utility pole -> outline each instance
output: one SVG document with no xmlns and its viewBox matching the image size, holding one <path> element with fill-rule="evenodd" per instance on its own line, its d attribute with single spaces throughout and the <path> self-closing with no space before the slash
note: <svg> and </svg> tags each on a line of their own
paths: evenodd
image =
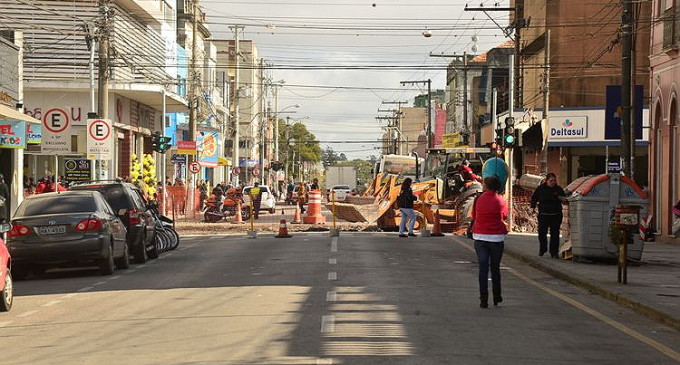
<svg viewBox="0 0 680 365">
<path fill-rule="evenodd" d="M 544 72 L 543 101 L 543 113 L 542 117 L 546 126 L 549 126 L 549 106 L 550 84 L 550 29 L 547 29 L 545 35 L 544 58 Z M 547 143 L 543 145 L 541 152 L 540 170 L 545 175 L 548 171 L 548 148 Z"/>
<path fill-rule="evenodd" d="M 642 105 L 637 105 L 636 102 L 638 100 L 636 96 L 636 60 L 637 22 L 637 17 L 640 15 L 635 13 L 635 7 L 631 6 L 631 14 L 630 18 L 631 30 L 631 48 L 630 52 L 631 72 L 631 91 L 630 130 L 630 178 L 634 180 L 635 172 L 635 159 L 636 153 L 635 149 L 636 145 L 636 110 L 640 110 L 637 108 L 642 108 Z"/>
<path fill-rule="evenodd" d="M 378 112 L 390 112 L 394 113 L 394 117 L 379 117 L 376 119 L 383 119 L 392 120 L 395 122 L 393 124 L 388 126 L 388 128 L 395 128 L 397 132 L 394 142 L 394 154 L 403 154 L 403 146 L 404 140 L 403 135 L 402 116 L 401 105 L 408 103 L 405 101 L 382 101 L 381 104 L 384 105 L 397 105 L 397 110 L 378 110 Z M 408 148 L 408 144 L 406 147 Z"/>
<path fill-rule="evenodd" d="M 454 54 L 434 54 L 430 53 L 430 57 L 440 57 L 453 58 L 453 62 L 463 62 L 463 127 L 462 131 L 469 134 L 470 130 L 468 123 L 468 80 L 467 74 L 468 70 L 468 59 L 467 52 L 464 52 L 462 56 Z M 454 70 L 456 70 L 456 74 L 458 73 L 458 69 L 454 67 Z M 472 130 L 474 132 L 476 128 L 473 126 Z M 476 143 L 476 139 L 474 142 Z"/>
<path fill-rule="evenodd" d="M 400 83 L 401 85 L 414 84 L 427 84 L 427 90 L 428 88 L 427 97 L 427 119 L 426 130 L 427 144 L 427 148 L 432 148 L 433 144 L 432 131 L 432 124 L 431 101 L 431 79 L 420 81 L 401 81 Z"/>
<path fill-rule="evenodd" d="M 188 94 L 189 106 L 189 141 L 196 141 L 197 121 L 198 95 L 199 83 L 200 78 L 197 69 L 197 54 L 198 50 L 197 46 L 198 34 L 198 0 L 192 0 L 191 6 L 192 8 L 192 38 L 190 68 L 190 78 Z M 188 166 L 197 158 L 193 155 L 188 155 L 187 168 L 187 177 L 189 181 L 188 200 L 189 210 L 188 208 L 189 216 L 193 218 L 195 215 L 195 174 L 188 172 Z"/>
<path fill-rule="evenodd" d="M 234 53 L 235 59 L 235 66 L 234 89 L 233 97 L 235 130 L 233 144 L 233 159 L 235 167 L 240 167 L 240 101 L 239 103 L 240 95 L 240 55 L 239 32 L 245 28 L 237 25 L 228 27 L 234 31 L 235 49 Z M 233 181 L 235 186 L 239 185 L 240 175 L 235 175 Z M 247 170 L 247 160 L 244 168 Z"/>
<path fill-rule="evenodd" d="M 98 0 L 99 2 L 100 19 L 99 32 L 99 51 L 98 84 L 98 95 L 97 114 L 99 118 L 106 119 L 108 116 L 108 99 L 109 77 L 109 64 L 110 60 L 109 47 L 110 27 L 109 16 L 110 18 L 109 0 Z"/>
<path fill-rule="evenodd" d="M 631 175 L 631 127 L 632 123 L 631 118 L 631 98 L 632 84 L 631 80 L 632 62 L 632 22 L 633 18 L 632 14 L 633 10 L 632 0 L 623 0 L 623 10 L 621 30 L 622 36 L 622 74 L 621 97 L 622 112 L 621 141 L 621 167 L 624 175 L 630 177 Z"/>
<path fill-rule="evenodd" d="M 508 203 L 508 215 L 509 231 L 512 232 L 513 226 L 513 196 L 514 158 L 514 148 L 509 148 L 508 155 L 508 162 L 509 174 L 507 183 Z M 509 98 L 509 107 L 508 114 L 510 118 L 514 118 L 514 70 L 515 72 L 514 63 L 514 56 L 509 56 L 509 81 L 510 85 L 509 90 L 510 93 Z"/>
</svg>

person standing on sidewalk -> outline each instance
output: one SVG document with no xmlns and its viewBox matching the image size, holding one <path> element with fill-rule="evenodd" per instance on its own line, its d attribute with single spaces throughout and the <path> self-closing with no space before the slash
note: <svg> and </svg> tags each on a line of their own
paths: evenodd
<svg viewBox="0 0 680 365">
<path fill-rule="evenodd" d="M 538 186 L 532 196 L 530 206 L 535 211 L 538 204 L 538 226 L 539 248 L 539 256 L 543 256 L 548 250 L 547 234 L 549 229 L 550 235 L 550 239 L 549 250 L 551 257 L 555 259 L 559 257 L 558 254 L 560 239 L 560 228 L 563 218 L 561 197 L 567 196 L 561 186 L 557 185 L 557 179 L 555 173 L 548 173 L 545 178 L 545 182 Z"/>
<path fill-rule="evenodd" d="M 508 212 L 507 206 L 504 198 L 498 194 L 501 186 L 500 181 L 496 176 L 484 177 L 484 191 L 475 201 L 472 212 L 474 222 L 472 228 L 472 236 L 479 264 L 479 272 L 480 308 L 488 308 L 488 279 L 489 269 L 491 273 L 493 300 L 494 306 L 503 301 L 501 294 L 501 281 L 500 264 L 504 250 L 504 242 L 505 236 L 508 232 L 507 220 Z"/>
<path fill-rule="evenodd" d="M 306 204 L 307 196 L 307 191 L 305 185 L 303 181 L 300 181 L 298 187 L 298 193 L 297 191 L 298 197 L 298 203 L 300 210 L 301 214 L 303 214 L 307 211 L 304 207 L 305 202 Z"/>
<path fill-rule="evenodd" d="M 414 203 L 417 198 L 413 193 L 411 188 L 412 178 L 405 178 L 402 183 L 400 193 L 397 199 L 397 204 L 401 214 L 401 218 L 399 228 L 399 237 L 405 238 L 409 236 L 415 237 L 414 228 L 416 220 L 416 216 L 414 210 Z M 408 235 L 405 234 L 406 222 L 408 218 L 409 223 L 408 230 Z"/>
</svg>

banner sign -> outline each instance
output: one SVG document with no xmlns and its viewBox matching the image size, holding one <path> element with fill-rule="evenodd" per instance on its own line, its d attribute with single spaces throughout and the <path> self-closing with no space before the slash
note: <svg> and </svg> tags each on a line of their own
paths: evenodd
<svg viewBox="0 0 680 365">
<path fill-rule="evenodd" d="M 185 155 L 176 154 L 172 154 L 171 158 L 171 162 L 177 164 L 186 164 L 187 158 Z"/>
<path fill-rule="evenodd" d="M 588 118 L 584 116 L 577 117 L 551 117 L 549 121 L 550 128 L 549 135 L 549 140 L 561 140 L 570 139 L 585 140 L 588 136 Z"/>
<path fill-rule="evenodd" d="M 202 167 L 218 167 L 218 132 L 205 132 L 199 132 L 197 139 L 198 155 L 198 161 Z"/>
<path fill-rule="evenodd" d="M 28 123 L 26 127 L 26 143 L 29 144 L 40 144 L 42 140 L 42 125 L 30 123 Z"/>
<path fill-rule="evenodd" d="M 111 121 L 104 119 L 88 119 L 87 124 L 87 155 L 89 159 L 113 160 L 114 140 L 114 135 Z"/>
<path fill-rule="evenodd" d="M 606 90 L 605 129 L 605 140 L 616 139 L 621 140 L 622 115 L 623 109 L 621 105 L 621 85 L 607 85 Z M 633 120 L 631 122 L 635 127 L 635 139 L 641 139 L 642 135 L 643 105 L 644 89 L 642 85 L 637 85 L 635 88 L 634 103 L 636 107 Z"/>
<path fill-rule="evenodd" d="M 0 148 L 22 149 L 26 147 L 26 122 L 22 121 L 0 121 Z"/>
</svg>

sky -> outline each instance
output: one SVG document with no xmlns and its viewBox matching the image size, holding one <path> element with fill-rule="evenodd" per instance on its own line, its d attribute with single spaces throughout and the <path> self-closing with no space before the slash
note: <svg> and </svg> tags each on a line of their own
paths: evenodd
<svg viewBox="0 0 680 365">
<path fill-rule="evenodd" d="M 445 55 L 479 54 L 507 40 L 500 29 L 508 24 L 508 12 L 463 11 L 466 4 L 472 7 L 509 7 L 509 0 L 500 1 L 434 0 L 428 1 L 410 0 L 369 1 L 357 0 L 201 0 L 200 5 L 208 17 L 208 26 L 215 39 L 234 39 L 229 26 L 240 25 L 245 27 L 241 39 L 252 39 L 269 68 L 266 72 L 271 81 L 285 80 L 279 92 L 279 110 L 296 111 L 284 115 L 304 123 L 321 143 L 322 148 L 328 146 L 352 159 L 380 154 L 378 140 L 384 131 L 385 122 L 375 119 L 390 113 L 378 111 L 394 109 L 396 105 L 382 104 L 396 101 L 407 102 L 406 106 L 412 106 L 414 97 L 428 92 L 426 84 L 401 86 L 401 81 L 432 81 L 432 91 L 445 88 L 446 66 L 452 58 L 430 56 Z M 299 108 L 286 108 L 297 103 Z M 431 37 L 422 36 L 427 31 Z"/>
</svg>

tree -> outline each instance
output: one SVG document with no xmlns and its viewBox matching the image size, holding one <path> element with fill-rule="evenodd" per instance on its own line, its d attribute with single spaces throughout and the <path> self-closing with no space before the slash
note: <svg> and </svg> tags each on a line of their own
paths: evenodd
<svg viewBox="0 0 680 365">
<path fill-rule="evenodd" d="M 322 154 L 322 160 L 324 167 L 330 166 L 335 164 L 340 161 L 347 161 L 347 158 L 344 153 L 337 154 L 332 147 L 327 146 L 324 150 Z"/>
<path fill-rule="evenodd" d="M 302 122 L 296 122 L 290 125 L 286 124 L 285 120 L 279 119 L 279 149 L 286 165 L 286 171 L 293 171 L 293 167 L 297 166 L 298 162 L 307 163 L 317 163 L 322 161 L 322 151 L 319 143 L 314 134 L 311 133 Z"/>
</svg>

